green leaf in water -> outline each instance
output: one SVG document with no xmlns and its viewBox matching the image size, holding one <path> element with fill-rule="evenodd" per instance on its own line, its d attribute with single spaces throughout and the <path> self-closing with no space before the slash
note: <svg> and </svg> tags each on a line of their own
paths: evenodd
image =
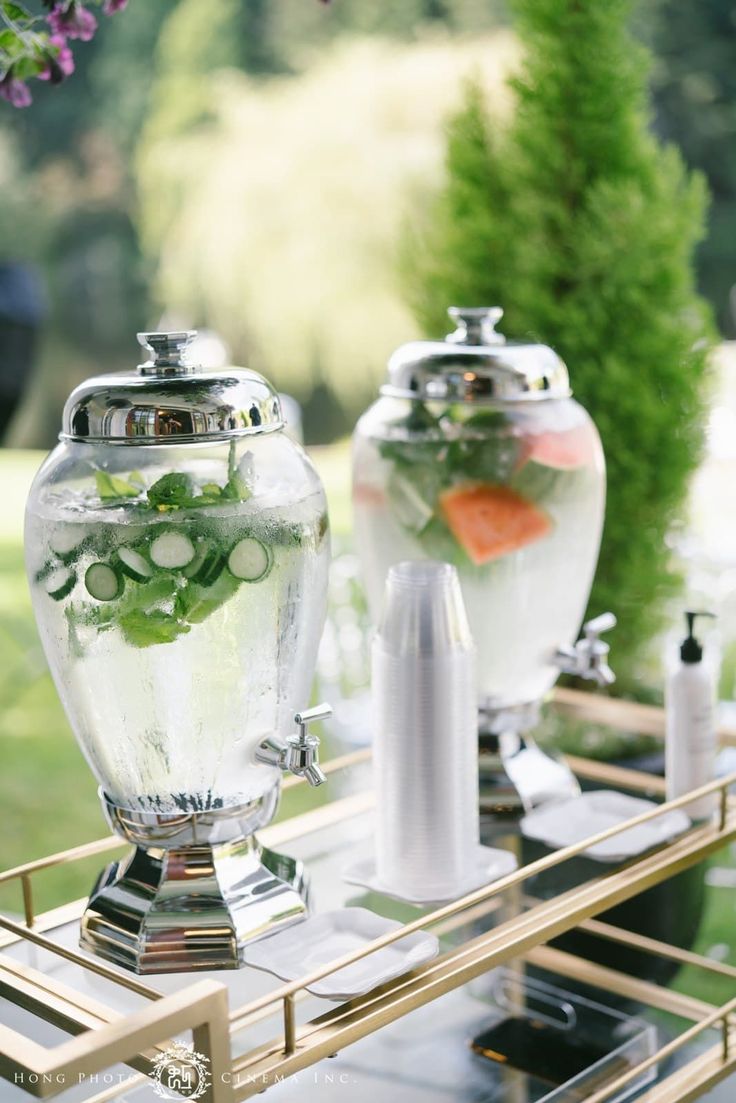
<svg viewBox="0 0 736 1103">
<path fill-rule="evenodd" d="M 175 614 L 182 619 L 192 624 L 200 623 L 230 599 L 240 585 L 240 581 L 228 572 L 223 572 L 212 585 L 206 586 L 191 582 L 177 591 L 175 602 Z"/>
<path fill-rule="evenodd" d="M 194 495 L 194 486 L 190 477 L 186 474 L 173 472 L 165 475 L 158 479 L 148 490 L 147 497 L 150 505 L 155 508 L 165 507 L 174 508 L 180 508 L 190 502 Z"/>
<path fill-rule="evenodd" d="M 118 476 L 114 476 L 105 471 L 97 470 L 95 474 L 96 486 L 99 497 L 103 500 L 112 500 L 124 498 L 138 497 L 141 487 L 134 486 L 127 480 Z"/>
<path fill-rule="evenodd" d="M 119 620 L 119 626 L 126 641 L 133 646 L 142 648 L 159 644 L 172 642 L 181 635 L 190 631 L 190 625 L 178 619 L 173 615 L 162 611 L 145 612 L 141 610 L 133 610 L 122 615 Z"/>
<path fill-rule="evenodd" d="M 221 492 L 222 497 L 229 500 L 246 501 L 252 496 L 252 492 L 246 481 L 240 473 L 236 470 L 230 478 Z"/>
</svg>

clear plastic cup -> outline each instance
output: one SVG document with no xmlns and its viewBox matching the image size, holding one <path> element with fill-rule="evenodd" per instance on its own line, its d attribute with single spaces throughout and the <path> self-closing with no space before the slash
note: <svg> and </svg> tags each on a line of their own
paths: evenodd
<svg viewBox="0 0 736 1103">
<path fill-rule="evenodd" d="M 397 564 L 388 573 L 382 620 L 373 645 L 373 684 L 375 724 L 374 765 L 377 801 L 376 840 L 376 879 L 391 893 L 430 900 L 448 898 L 461 892 L 470 875 L 479 843 L 476 660 L 456 570 L 448 564 L 424 561 Z"/>
</svg>

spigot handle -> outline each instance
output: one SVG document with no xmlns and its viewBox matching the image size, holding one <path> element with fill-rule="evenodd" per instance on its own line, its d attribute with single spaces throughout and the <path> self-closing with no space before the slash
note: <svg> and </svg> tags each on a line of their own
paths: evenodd
<svg viewBox="0 0 736 1103">
<path fill-rule="evenodd" d="M 307 728 L 310 723 L 327 719 L 332 715 L 332 707 L 326 703 L 322 703 L 312 708 L 295 713 L 294 718 L 295 723 L 299 726 L 300 732 L 300 736 L 306 736 Z"/>
<path fill-rule="evenodd" d="M 317 786 L 326 781 L 326 776 L 320 768 L 318 760 L 319 748 L 319 738 L 308 733 L 308 725 L 312 722 L 325 719 L 332 715 L 332 709 L 329 704 L 323 703 L 313 708 L 295 713 L 294 719 L 299 731 L 287 739 L 286 768 L 298 776 L 304 777 L 311 786 Z"/>
<path fill-rule="evenodd" d="M 311 786 L 318 786 L 327 779 L 318 764 L 319 738 L 308 733 L 308 724 L 314 721 L 325 719 L 332 715 L 332 707 L 324 703 L 310 709 L 295 713 L 294 718 L 299 730 L 288 736 L 285 742 L 274 736 L 264 740 L 255 751 L 256 761 L 290 772 L 296 776 L 305 778 Z"/>
<path fill-rule="evenodd" d="M 598 637 L 599 635 L 616 627 L 617 619 L 615 615 L 611 612 L 606 612 L 583 624 L 583 630 L 586 637 L 590 640 Z"/>
</svg>

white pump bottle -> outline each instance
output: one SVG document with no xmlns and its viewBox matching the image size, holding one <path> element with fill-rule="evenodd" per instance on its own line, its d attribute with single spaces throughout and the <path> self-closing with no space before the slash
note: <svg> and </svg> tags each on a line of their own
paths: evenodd
<svg viewBox="0 0 736 1103">
<path fill-rule="evenodd" d="M 679 659 L 667 678 L 665 697 L 666 713 L 666 791 L 668 800 L 675 799 L 714 780 L 716 749 L 715 702 L 716 695 L 715 674 L 711 664 L 703 661 L 703 649 L 693 632 L 695 617 L 714 614 L 687 611 L 685 615 L 689 633 L 679 648 Z M 693 821 L 702 821 L 712 817 L 717 805 L 717 795 L 713 794 L 697 799 L 684 808 Z"/>
</svg>

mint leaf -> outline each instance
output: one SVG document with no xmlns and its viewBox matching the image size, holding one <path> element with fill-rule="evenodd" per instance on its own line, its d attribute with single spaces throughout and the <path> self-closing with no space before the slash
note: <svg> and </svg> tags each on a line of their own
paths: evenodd
<svg viewBox="0 0 736 1103">
<path fill-rule="evenodd" d="M 98 469 L 95 473 L 95 478 L 98 495 L 102 500 L 106 500 L 135 497 L 139 496 L 139 489 L 133 486 L 123 478 L 111 475 L 107 472 Z"/>
<path fill-rule="evenodd" d="M 141 611 L 148 612 L 154 610 L 160 611 L 158 607 L 165 605 L 167 609 L 171 609 L 177 592 L 177 579 L 167 572 L 144 583 L 132 583 L 126 587 L 126 591 L 118 604 L 123 613 L 135 611 Z"/>
<path fill-rule="evenodd" d="M 127 642 L 133 646 L 140 648 L 172 642 L 181 635 L 189 632 L 190 628 L 189 624 L 184 623 L 171 614 L 160 611 L 155 611 L 147 613 L 140 610 L 134 610 L 121 616 L 118 623 L 123 635 Z"/>
<path fill-rule="evenodd" d="M 246 481 L 238 471 L 236 470 L 230 478 L 221 492 L 222 497 L 230 500 L 245 501 L 252 497 L 252 492 Z"/>
<path fill-rule="evenodd" d="M 231 598 L 240 585 L 240 581 L 228 572 L 223 572 L 211 586 L 203 586 L 192 582 L 180 589 L 176 596 L 175 603 L 175 613 L 182 619 L 191 624 L 201 623 Z"/>
<path fill-rule="evenodd" d="M 190 477 L 182 473 L 170 473 L 161 477 L 148 489 L 147 496 L 149 504 L 155 508 L 165 507 L 180 508 L 190 502 L 194 494 L 194 486 Z"/>
</svg>

